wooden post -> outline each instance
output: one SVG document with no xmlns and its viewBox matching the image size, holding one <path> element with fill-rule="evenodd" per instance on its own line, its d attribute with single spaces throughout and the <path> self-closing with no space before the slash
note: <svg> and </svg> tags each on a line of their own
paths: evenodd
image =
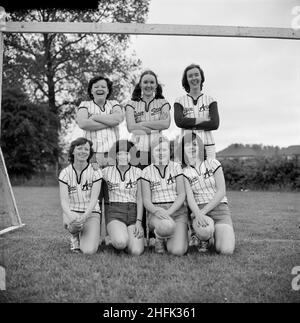
<svg viewBox="0 0 300 323">
<path fill-rule="evenodd" d="M 11 221 L 11 226 L 7 228 L 0 231 L 0 235 L 14 230 L 24 226 L 21 221 L 14 196 L 9 178 L 5 164 L 5 162 L 2 151 L 0 146 L 0 194 L 4 197 L 5 207 L 9 217 Z M 3 39 L 3 32 L 2 32 L 5 28 L 5 12 L 3 8 L 4 7 L 0 7 L 0 140 L 1 138 L 1 119 L 2 97 L 2 83 L 3 61 L 4 46 Z"/>
</svg>

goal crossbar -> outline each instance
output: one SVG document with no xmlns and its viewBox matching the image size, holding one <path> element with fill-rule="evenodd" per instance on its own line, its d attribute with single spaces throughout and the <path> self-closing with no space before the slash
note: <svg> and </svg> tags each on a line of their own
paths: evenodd
<svg viewBox="0 0 300 323">
<path fill-rule="evenodd" d="M 259 38 L 288 39 L 300 40 L 300 30 L 289 28 L 261 27 L 231 26 L 201 25 L 160 24 L 125 23 L 111 23 L 77 22 L 7 22 L 0 26 L 0 31 L 7 33 L 65 33 L 104 34 L 121 34 L 144 35 L 188 36 L 226 37 Z"/>
</svg>

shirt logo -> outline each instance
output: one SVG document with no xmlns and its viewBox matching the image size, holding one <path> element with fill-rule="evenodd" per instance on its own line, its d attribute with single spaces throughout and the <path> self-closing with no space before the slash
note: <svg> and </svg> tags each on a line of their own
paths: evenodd
<svg viewBox="0 0 300 323">
<path fill-rule="evenodd" d="M 75 186 L 68 186 L 68 192 L 71 194 L 76 192 L 77 191 L 77 187 Z"/>
<path fill-rule="evenodd" d="M 87 191 L 89 189 L 89 185 L 87 181 L 86 181 L 84 185 L 82 187 L 82 191 Z"/>
<path fill-rule="evenodd" d="M 160 114 L 161 110 L 158 106 L 157 108 L 153 108 L 151 111 L 151 116 L 158 114 Z"/>
<path fill-rule="evenodd" d="M 117 183 L 113 183 L 109 181 L 107 181 L 107 185 L 109 190 L 111 190 L 115 189 L 119 187 L 119 184 Z"/>
<path fill-rule="evenodd" d="M 201 107 L 199 107 L 199 112 L 202 112 L 206 110 L 206 105 L 205 107 L 203 103 Z"/>
<path fill-rule="evenodd" d="M 213 171 L 210 169 L 209 171 L 206 167 L 206 170 L 204 174 L 203 175 L 205 179 L 206 179 L 212 176 L 213 175 Z"/>
<path fill-rule="evenodd" d="M 161 184 L 161 182 L 159 181 L 157 182 L 151 182 L 150 185 L 151 190 L 155 188 L 156 187 L 160 186 Z"/>
<path fill-rule="evenodd" d="M 183 111 L 183 115 L 184 117 L 193 113 L 194 113 L 194 109 L 192 108 L 190 108 L 184 107 Z"/>
<path fill-rule="evenodd" d="M 175 177 L 172 177 L 171 173 L 169 177 L 167 180 L 167 185 L 169 185 L 175 183 Z"/>
<path fill-rule="evenodd" d="M 192 185 L 198 182 L 198 180 L 199 180 L 197 176 L 190 178 L 189 181 L 191 185 Z"/>
<path fill-rule="evenodd" d="M 127 182 L 125 187 L 126 189 L 130 189 L 134 187 L 136 185 L 136 181 L 134 182 L 133 182 L 130 180 L 131 181 Z"/>
</svg>

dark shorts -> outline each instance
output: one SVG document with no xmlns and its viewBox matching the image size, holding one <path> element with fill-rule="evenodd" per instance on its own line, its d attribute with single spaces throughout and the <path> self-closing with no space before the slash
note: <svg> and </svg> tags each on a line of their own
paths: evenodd
<svg viewBox="0 0 300 323">
<path fill-rule="evenodd" d="M 111 202 L 105 204 L 105 219 L 106 225 L 113 220 L 117 220 L 122 222 L 128 226 L 132 225 L 136 223 L 137 213 L 137 207 L 136 203 Z"/>
<path fill-rule="evenodd" d="M 231 226 L 233 226 L 231 217 L 231 213 L 227 203 L 226 203 L 223 202 L 218 205 L 212 210 L 206 214 L 206 215 L 211 217 L 214 221 L 215 225 L 220 224 L 227 224 Z M 198 205 L 199 209 L 201 209 L 207 204 L 200 204 Z"/>
</svg>

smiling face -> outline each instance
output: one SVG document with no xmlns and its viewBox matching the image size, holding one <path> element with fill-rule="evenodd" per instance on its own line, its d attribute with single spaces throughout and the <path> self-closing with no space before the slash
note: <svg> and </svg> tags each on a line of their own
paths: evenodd
<svg viewBox="0 0 300 323">
<path fill-rule="evenodd" d="M 73 153 L 74 157 L 74 162 L 85 162 L 89 158 L 90 152 L 90 146 L 88 142 L 82 145 L 75 146 Z"/>
<path fill-rule="evenodd" d="M 126 151 L 119 151 L 116 156 L 118 164 L 118 165 L 125 166 L 129 164 L 130 158 L 130 154 Z"/>
<path fill-rule="evenodd" d="M 200 70 L 196 67 L 189 70 L 188 70 L 186 74 L 188 83 L 190 88 L 190 91 L 195 90 L 201 89 L 201 84 L 202 80 L 200 72 Z"/>
<path fill-rule="evenodd" d="M 142 78 L 140 82 L 140 86 L 142 93 L 143 96 L 148 97 L 152 97 L 156 91 L 157 85 L 156 79 L 154 75 L 150 74 L 145 74 Z"/>
<path fill-rule="evenodd" d="M 92 85 L 91 92 L 92 96 L 93 94 L 93 98 L 95 101 L 102 100 L 100 101 L 105 101 L 108 95 L 109 91 L 107 83 L 105 80 L 100 80 L 98 81 Z"/>
<path fill-rule="evenodd" d="M 190 164 L 195 164 L 197 159 L 202 158 L 203 160 L 202 153 L 204 152 L 204 148 L 203 144 L 199 145 L 201 143 L 198 143 L 196 139 L 188 141 L 184 145 L 184 151 L 186 156 L 188 160 L 187 162 Z"/>
<path fill-rule="evenodd" d="M 154 147 L 152 151 L 153 160 L 154 164 L 165 165 L 166 165 L 169 163 L 170 157 L 170 150 L 169 143 L 166 141 L 164 141 Z"/>
</svg>

